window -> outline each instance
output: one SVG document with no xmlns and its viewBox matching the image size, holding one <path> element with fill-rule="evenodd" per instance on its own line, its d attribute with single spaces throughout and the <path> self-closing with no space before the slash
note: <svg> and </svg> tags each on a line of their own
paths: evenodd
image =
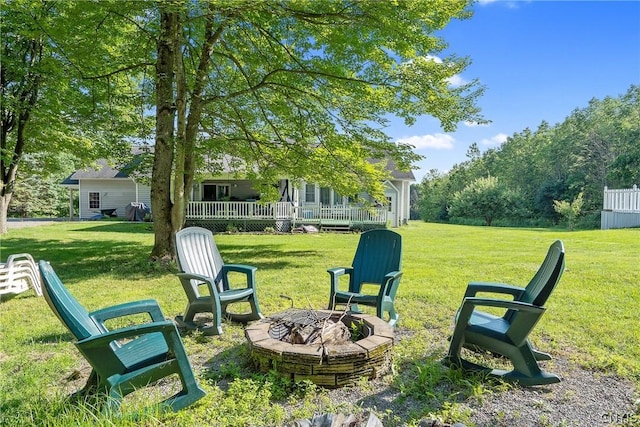
<svg viewBox="0 0 640 427">
<path fill-rule="evenodd" d="M 228 185 L 217 185 L 217 196 L 216 200 L 229 200 L 230 194 L 230 186 Z"/>
<path fill-rule="evenodd" d="M 330 195 L 331 191 L 330 188 L 326 187 L 321 187 L 320 190 L 320 201 L 321 205 L 326 206 L 332 205 L 331 204 L 331 200 Z"/>
<path fill-rule="evenodd" d="M 99 209 L 100 207 L 100 193 L 98 192 L 88 192 L 89 209 Z"/>
<path fill-rule="evenodd" d="M 216 201 L 229 200 L 230 192 L 230 185 L 226 184 L 203 184 L 203 201 Z"/>
<path fill-rule="evenodd" d="M 311 184 L 306 184 L 305 187 L 305 201 L 308 203 L 314 203 L 315 201 L 315 185 Z"/>
<path fill-rule="evenodd" d="M 334 191 L 334 205 L 342 205 L 343 203 L 343 197 L 338 193 Z"/>
</svg>

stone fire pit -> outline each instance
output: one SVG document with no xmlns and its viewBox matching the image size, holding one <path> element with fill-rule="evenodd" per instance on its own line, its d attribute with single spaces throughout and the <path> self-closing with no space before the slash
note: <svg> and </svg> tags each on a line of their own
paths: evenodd
<svg viewBox="0 0 640 427">
<path fill-rule="evenodd" d="M 274 370 L 294 380 L 310 380 L 321 387 L 333 388 L 354 384 L 361 378 L 374 378 L 388 371 L 391 365 L 393 341 L 393 328 L 383 320 L 371 315 L 328 311 L 324 310 L 289 310 L 289 311 L 250 325 L 244 331 L 250 347 L 250 356 L 256 368 L 263 372 Z M 312 344 L 293 344 L 281 341 L 271 329 L 275 322 L 294 311 L 310 313 L 320 318 L 327 318 L 335 322 L 341 322 L 356 333 L 356 340 L 333 344 L 320 343 Z"/>
</svg>

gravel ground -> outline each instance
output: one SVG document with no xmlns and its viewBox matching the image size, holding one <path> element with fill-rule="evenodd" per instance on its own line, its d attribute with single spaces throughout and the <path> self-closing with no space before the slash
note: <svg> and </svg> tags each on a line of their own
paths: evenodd
<svg viewBox="0 0 640 427">
<path fill-rule="evenodd" d="M 539 427 L 640 426 L 640 392 L 631 381 L 608 374 L 586 370 L 579 366 L 575 354 L 563 351 L 552 354 L 553 360 L 541 362 L 541 367 L 561 377 L 562 381 L 552 385 L 529 387 L 505 387 L 504 391 L 485 391 L 478 393 L 479 397 L 458 398 L 459 410 L 469 414 L 466 427 Z M 326 391 L 325 397 L 334 405 L 344 409 L 343 414 L 347 415 L 359 408 L 366 413 L 375 412 L 385 422 L 384 413 L 393 413 L 393 421 L 384 425 L 398 426 L 409 420 L 416 424 L 415 413 L 424 413 L 428 404 L 434 413 L 442 409 L 442 403 L 457 399 L 447 380 L 438 380 L 434 386 L 434 398 L 428 401 L 403 396 L 397 386 L 391 386 L 386 378 L 368 381 L 364 386 L 346 387 Z M 216 371 L 229 360 L 225 357 L 208 351 L 204 360 L 205 354 L 191 355 L 195 366 L 202 365 Z M 419 421 L 419 427 L 442 427 L 450 424 L 435 423 L 432 418 L 426 417 Z M 396 339 L 410 339 L 414 334 L 399 327 Z M 362 423 L 350 424 L 349 427 L 371 426 L 364 419 Z M 288 410 L 292 410 L 296 403 L 286 404 Z M 635 423 L 627 421 L 635 414 Z M 227 354 L 231 359 L 235 359 L 234 355 Z M 219 383 L 223 390 L 226 385 Z"/>
<path fill-rule="evenodd" d="M 508 426 L 556 426 L 571 427 L 633 425 L 637 427 L 640 423 L 624 423 L 634 414 L 640 414 L 640 404 L 632 382 L 611 376 L 584 370 L 564 358 L 554 358 L 552 371 L 564 379 L 560 383 L 546 386 L 530 387 L 514 387 L 506 391 L 492 394 L 483 394 L 480 401 L 470 398 L 460 404 L 472 411 L 469 426 L 485 427 Z M 352 402 L 364 408 L 375 408 L 379 414 L 389 410 L 402 419 L 413 410 L 417 410 L 425 403 L 409 399 L 399 402 L 400 395 L 398 391 L 381 383 L 372 386 L 377 392 L 372 394 L 348 388 L 329 391 L 329 396 L 333 402 Z M 432 426 L 430 418 L 424 418 L 421 425 Z"/>
<path fill-rule="evenodd" d="M 301 420 L 286 427 L 379 427 L 381 424 L 367 423 L 368 414 L 374 413 L 379 414 L 384 426 L 402 426 L 408 420 L 421 427 L 571 427 L 640 426 L 637 418 L 640 413 L 640 396 L 631 382 L 611 375 L 586 370 L 577 365 L 568 354 L 555 355 L 552 361 L 543 362 L 546 368 L 563 379 L 560 383 L 545 386 L 529 387 L 511 387 L 503 391 L 481 393 L 479 398 L 472 397 L 458 400 L 461 409 L 470 413 L 464 424 L 446 424 L 428 416 L 416 421 L 412 414 L 424 412 L 425 405 L 438 406 L 452 399 L 439 397 L 435 400 L 427 402 L 409 397 L 404 399 L 397 387 L 391 387 L 384 378 L 368 381 L 366 385 L 327 390 L 320 399 L 326 406 L 327 400 L 341 409 L 340 413 L 318 414 L 316 418 L 332 417 L 334 422 L 360 410 L 365 413 L 356 417 L 357 422 L 348 424 L 322 423 L 309 423 L 313 420 Z M 211 345 L 206 351 L 189 354 L 195 370 L 199 370 L 203 367 L 217 371 L 230 360 L 236 360 L 244 352 L 240 349 L 244 344 L 238 335 L 238 346 L 223 350 Z M 90 370 L 88 365 L 72 374 L 67 385 L 69 392 L 75 391 L 85 383 Z M 289 413 L 297 407 L 297 402 L 294 400 L 282 403 Z M 216 384 L 224 390 L 228 385 L 228 381 L 223 379 Z M 385 415 L 393 413 L 393 422 L 386 422 Z M 434 388 L 445 387 L 448 385 L 438 383 Z M 628 421 L 634 413 L 636 421 Z"/>
</svg>

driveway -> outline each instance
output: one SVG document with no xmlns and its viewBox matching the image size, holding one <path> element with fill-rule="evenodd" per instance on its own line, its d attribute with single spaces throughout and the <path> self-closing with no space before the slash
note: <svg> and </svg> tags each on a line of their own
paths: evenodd
<svg viewBox="0 0 640 427">
<path fill-rule="evenodd" d="M 21 219 L 11 218 L 7 220 L 7 225 L 8 229 L 12 229 L 28 227 L 51 224 L 56 222 L 65 221 L 65 219 Z"/>
</svg>

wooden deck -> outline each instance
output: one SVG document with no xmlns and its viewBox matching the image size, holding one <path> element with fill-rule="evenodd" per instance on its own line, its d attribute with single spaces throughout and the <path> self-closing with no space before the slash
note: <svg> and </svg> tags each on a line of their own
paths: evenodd
<svg viewBox="0 0 640 427">
<path fill-rule="evenodd" d="M 266 203 L 230 201 L 228 202 L 190 202 L 187 208 L 186 223 L 199 225 L 219 231 L 233 228 L 244 231 L 261 231 L 270 226 L 278 231 L 289 231 L 302 225 L 313 225 L 322 230 L 345 231 L 387 227 L 387 208 L 368 208 L 357 206 L 295 206 L 288 202 Z"/>
</svg>

